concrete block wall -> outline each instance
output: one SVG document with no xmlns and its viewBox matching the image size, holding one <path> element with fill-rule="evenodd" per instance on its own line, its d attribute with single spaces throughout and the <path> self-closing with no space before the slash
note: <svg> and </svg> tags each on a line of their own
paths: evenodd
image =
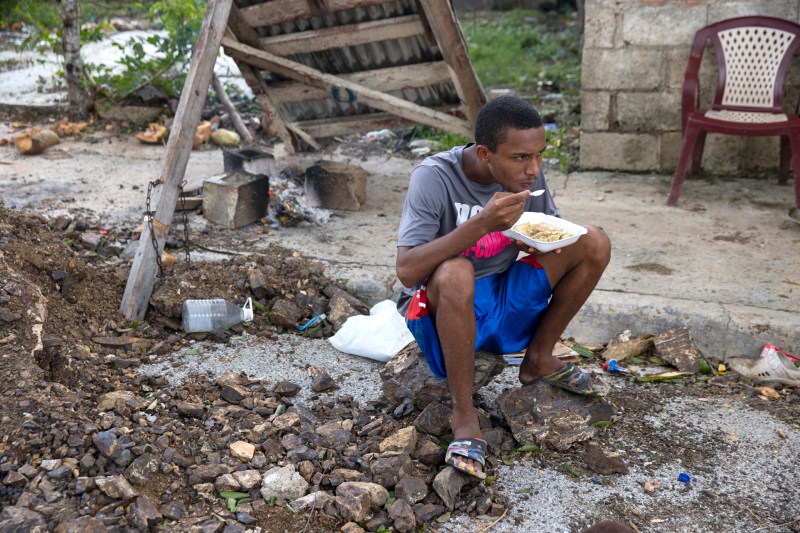
<svg viewBox="0 0 800 533">
<path fill-rule="evenodd" d="M 681 140 L 680 112 L 683 80 L 692 42 L 697 30 L 718 21 L 739 16 L 764 15 L 800 22 L 800 0 L 586 0 L 582 72 L 581 138 L 580 165 L 583 170 L 596 169 L 672 173 L 677 165 Z M 778 167 L 779 138 L 737 137 L 708 134 L 702 167 L 710 173 L 736 175 L 775 176 Z M 701 100 L 707 108 L 713 99 L 716 86 L 716 59 L 710 46 L 705 52 L 700 75 Z M 784 107 L 786 112 L 793 112 L 800 96 L 800 53 L 798 53 L 784 85 Z"/>
</svg>

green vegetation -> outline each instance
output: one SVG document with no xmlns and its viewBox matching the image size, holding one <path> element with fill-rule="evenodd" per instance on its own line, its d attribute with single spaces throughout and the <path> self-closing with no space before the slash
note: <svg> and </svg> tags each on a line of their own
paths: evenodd
<svg viewBox="0 0 800 533">
<path fill-rule="evenodd" d="M 144 38 L 132 38 L 126 43 L 112 45 L 127 52 L 117 65 L 99 65 L 89 62 L 85 64 L 85 86 L 92 94 L 112 100 L 135 98 L 136 91 L 150 84 L 169 98 L 178 95 L 185 79 L 189 57 L 201 24 L 206 2 L 202 0 L 146 0 L 138 2 L 81 0 L 81 41 L 86 42 L 100 39 L 104 33 L 114 29 L 109 22 L 110 17 L 147 17 L 153 27 L 163 32 Z M 27 35 L 20 45 L 21 49 L 50 50 L 60 54 L 61 25 L 60 2 L 43 0 L 0 0 L 0 28 L 9 28 L 21 23 Z M 155 49 L 155 54 L 146 52 Z"/>
<path fill-rule="evenodd" d="M 505 14 L 485 14 L 479 18 L 463 17 L 460 21 L 468 46 L 472 63 L 485 89 L 513 89 L 521 96 L 535 99 L 556 93 L 574 97 L 578 95 L 580 79 L 580 35 L 575 13 L 546 13 L 523 10 L 516 10 Z"/>
<path fill-rule="evenodd" d="M 496 89 L 508 89 L 529 101 L 538 109 L 547 125 L 547 147 L 543 155 L 549 163 L 554 164 L 563 172 L 569 172 L 576 158 L 577 147 L 575 127 L 579 125 L 580 77 L 581 72 L 580 29 L 575 11 L 545 13 L 531 10 L 517 10 L 509 12 L 476 12 L 460 14 L 459 21 L 467 43 L 473 67 L 487 95 Z M 419 137 L 436 141 L 442 149 L 466 143 L 468 139 L 429 127 L 418 127 L 417 132 Z"/>
</svg>

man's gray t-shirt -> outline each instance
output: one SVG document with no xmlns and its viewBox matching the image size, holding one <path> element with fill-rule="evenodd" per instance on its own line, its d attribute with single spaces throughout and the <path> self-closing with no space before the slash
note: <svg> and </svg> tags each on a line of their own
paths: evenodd
<svg viewBox="0 0 800 533">
<path fill-rule="evenodd" d="M 499 183 L 488 185 L 479 184 L 467 178 L 463 172 L 462 157 L 465 146 L 460 146 L 429 157 L 412 171 L 398 232 L 397 247 L 411 247 L 424 244 L 449 233 L 462 223 L 479 213 L 496 192 L 506 191 Z M 485 236 L 462 254 L 473 264 L 476 279 L 507 270 L 517 258 L 519 251 L 512 241 L 500 232 L 493 232 Z M 533 189 L 544 189 L 545 193 L 537 197 L 529 197 L 524 210 L 558 216 L 558 211 L 548 189 L 544 175 L 541 171 Z M 409 298 L 418 287 L 405 288 L 398 301 L 398 308 L 404 316 Z"/>
</svg>

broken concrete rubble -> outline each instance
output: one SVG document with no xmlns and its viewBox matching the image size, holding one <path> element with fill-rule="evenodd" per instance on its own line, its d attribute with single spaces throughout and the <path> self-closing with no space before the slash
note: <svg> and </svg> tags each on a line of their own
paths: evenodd
<svg viewBox="0 0 800 533">
<path fill-rule="evenodd" d="M 307 168 L 305 172 L 305 191 L 310 205 L 316 207 L 356 211 L 366 202 L 366 183 L 367 173 L 362 167 L 331 161 L 322 160 Z"/>
<path fill-rule="evenodd" d="M 537 380 L 527 385 L 506 391 L 498 397 L 498 405 L 510 427 L 515 439 L 522 444 L 540 443 L 549 445 L 560 451 L 569 449 L 573 444 L 590 439 L 596 434 L 597 430 L 592 424 L 602 421 L 610 421 L 614 413 L 612 405 L 602 398 L 594 398 L 573 394 L 553 386 L 541 380 Z"/>
<path fill-rule="evenodd" d="M 412 342 L 402 350 L 384 366 L 380 373 L 384 393 L 388 399 L 396 404 L 402 404 L 405 400 L 413 403 L 417 408 L 421 409 L 434 402 L 439 403 L 449 401 L 449 392 L 447 388 L 447 382 L 434 376 L 416 343 Z M 480 350 L 475 357 L 475 373 L 474 390 L 478 390 L 489 382 L 502 371 L 506 364 L 503 358 Z"/>
</svg>

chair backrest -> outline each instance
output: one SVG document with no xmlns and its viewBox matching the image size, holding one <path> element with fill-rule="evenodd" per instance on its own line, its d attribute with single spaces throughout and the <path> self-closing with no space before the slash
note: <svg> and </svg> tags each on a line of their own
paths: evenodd
<svg viewBox="0 0 800 533">
<path fill-rule="evenodd" d="M 763 111 L 780 112 L 782 105 L 782 86 L 794 54 L 800 45 L 800 25 L 790 21 L 771 17 L 749 16 L 729 19 L 707 26 L 697 32 L 693 49 L 698 46 L 703 47 L 709 38 L 715 48 L 718 64 L 718 83 L 713 108 L 746 111 Z"/>
</svg>

